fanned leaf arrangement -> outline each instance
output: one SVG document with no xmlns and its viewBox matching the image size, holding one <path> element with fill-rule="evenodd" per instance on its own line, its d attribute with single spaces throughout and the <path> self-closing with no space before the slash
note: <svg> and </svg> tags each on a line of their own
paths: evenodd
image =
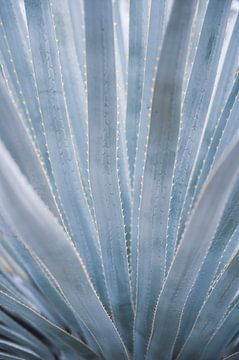
<svg viewBox="0 0 239 360">
<path fill-rule="evenodd" d="M 239 4 L 236 0 L 0 0 L 0 341 L 0 359 L 53 360 L 103 359 L 108 360 L 202 360 L 239 359 L 239 64 Z"/>
</svg>

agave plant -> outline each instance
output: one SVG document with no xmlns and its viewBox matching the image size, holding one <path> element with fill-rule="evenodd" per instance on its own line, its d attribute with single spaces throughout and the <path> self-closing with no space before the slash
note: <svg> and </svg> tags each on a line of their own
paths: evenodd
<svg viewBox="0 0 239 360">
<path fill-rule="evenodd" d="M 237 132 L 239 125 L 239 22 L 237 1 L 227 0 L 1 0 L 0 5 L 0 230 L 0 359 L 63 360 L 91 359 L 120 360 L 196 360 L 239 359 L 239 136 Z"/>
</svg>

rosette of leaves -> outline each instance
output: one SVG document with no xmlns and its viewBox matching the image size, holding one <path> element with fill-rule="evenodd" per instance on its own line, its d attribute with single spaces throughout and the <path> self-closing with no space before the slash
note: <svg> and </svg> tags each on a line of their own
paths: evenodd
<svg viewBox="0 0 239 360">
<path fill-rule="evenodd" d="M 226 0 L 0 0 L 0 255 L 0 359 L 35 359 L 75 359 L 136 360 L 239 359 L 239 134 L 239 79 L 238 75 L 239 43 L 239 21 L 236 1 Z"/>
</svg>

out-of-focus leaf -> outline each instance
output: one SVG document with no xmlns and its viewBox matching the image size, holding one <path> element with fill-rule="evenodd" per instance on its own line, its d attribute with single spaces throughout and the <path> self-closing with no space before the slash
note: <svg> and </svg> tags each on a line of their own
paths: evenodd
<svg viewBox="0 0 239 360">
<path fill-rule="evenodd" d="M 74 358 L 76 354 L 80 355 L 85 356 L 86 359 L 93 359 L 98 358 L 89 348 L 76 338 L 70 335 L 58 327 L 54 325 L 31 308 L 26 306 L 12 297 L 9 296 L 2 291 L 0 291 L 0 304 L 5 308 L 17 315 L 21 315 L 32 327 L 41 332 L 46 336 L 54 343 L 62 350 Z"/>
<path fill-rule="evenodd" d="M 85 324 L 94 338 L 99 347 L 106 357 L 117 356 L 121 356 L 122 359 L 127 358 L 127 353 L 114 326 L 99 300 L 91 283 L 81 258 L 71 241 L 66 236 L 56 220 L 37 196 L 28 184 L 7 152 L 1 144 L 0 159 L 1 198 L 0 203 L 1 212 L 6 220 L 13 228 L 18 236 L 32 249 L 49 271 L 49 274 L 54 277 L 67 303 L 71 306 L 79 320 Z"/>
<path fill-rule="evenodd" d="M 37 354 L 27 348 L 24 347 L 13 342 L 6 340 L 1 340 L 0 338 L 0 346 L 1 350 L 9 351 L 10 353 L 13 352 L 13 354 L 17 356 L 21 356 L 27 359 L 32 360 L 39 360 L 40 358 Z"/>
</svg>

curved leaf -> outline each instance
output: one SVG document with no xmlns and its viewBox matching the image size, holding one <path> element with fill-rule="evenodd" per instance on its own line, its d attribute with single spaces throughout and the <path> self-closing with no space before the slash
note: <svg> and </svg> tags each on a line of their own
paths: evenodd
<svg viewBox="0 0 239 360">
<path fill-rule="evenodd" d="M 53 345 L 56 340 L 58 346 L 69 355 L 75 356 L 74 352 L 83 356 L 87 359 L 96 359 L 97 357 L 87 346 L 77 339 L 67 333 L 61 329 L 54 325 L 31 308 L 26 306 L 20 302 L 4 293 L 5 292 L 0 291 L 0 304 L 11 312 L 23 316 L 21 317 L 30 323 L 33 328 L 39 329 L 44 335 L 49 337 L 53 343 Z"/>
<path fill-rule="evenodd" d="M 127 353 L 114 326 L 99 300 L 90 281 L 82 260 L 71 242 L 66 236 L 56 220 L 32 190 L 3 146 L 1 144 L 0 159 L 0 172 L 1 186 L 0 191 L 1 195 L 0 206 L 3 215 L 13 228 L 18 236 L 33 250 L 55 279 L 62 293 L 65 297 L 79 319 L 89 330 L 92 335 L 100 344 L 101 351 L 107 356 L 121 356 L 122 359 L 127 358 Z M 51 261 L 53 257 L 55 261 Z"/>
</svg>

